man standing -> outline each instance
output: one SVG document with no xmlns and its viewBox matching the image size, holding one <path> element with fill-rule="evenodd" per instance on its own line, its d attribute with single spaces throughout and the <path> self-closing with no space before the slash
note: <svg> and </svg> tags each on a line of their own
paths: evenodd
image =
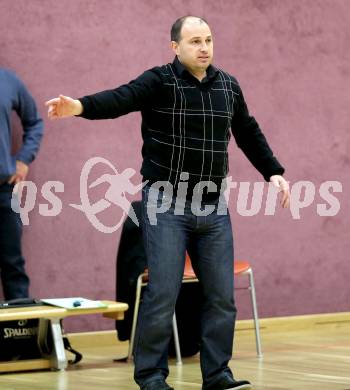
<svg viewBox="0 0 350 390">
<path fill-rule="evenodd" d="M 24 180 L 28 173 L 28 166 L 34 159 L 38 151 L 43 132 L 43 122 L 39 115 L 34 101 L 24 85 L 12 71 L 0 68 L 0 264 L 1 278 L 4 296 L 6 300 L 20 298 L 25 298 L 29 296 L 29 279 L 25 271 L 25 266 L 21 248 L 22 224 L 19 214 L 13 211 L 11 207 L 12 192 L 14 185 Z M 24 134 L 22 146 L 16 155 L 11 154 L 12 149 L 11 142 L 11 113 L 13 109 L 21 119 Z"/>
<path fill-rule="evenodd" d="M 189 254 L 203 291 L 200 356 L 204 390 L 251 389 L 249 381 L 235 381 L 228 364 L 232 354 L 233 335 L 236 313 L 233 296 L 233 243 L 230 215 L 219 211 L 221 183 L 228 173 L 227 147 L 230 137 L 230 127 L 238 145 L 267 181 L 272 182 L 284 192 L 281 201 L 283 207 L 288 207 L 289 201 L 288 183 L 282 177 L 284 170 L 274 156 L 255 119 L 249 115 L 241 90 L 235 78 L 211 64 L 213 56 L 213 43 L 211 31 L 206 21 L 199 17 L 187 16 L 177 20 L 171 28 L 172 49 L 176 55 L 173 63 L 150 69 L 129 84 L 78 99 L 74 99 L 62 95 L 45 103 L 49 106 L 48 116 L 53 119 L 77 115 L 89 119 L 115 118 L 133 111 L 142 111 L 143 161 L 141 173 L 148 182 L 143 189 L 142 209 L 143 213 L 142 226 L 149 272 L 149 281 L 141 306 L 134 352 L 135 368 L 135 379 L 142 390 L 160 390 L 173 389 L 164 382 L 168 375 L 167 348 L 171 334 L 172 316 L 182 280 L 186 250 Z M 166 204 L 164 211 L 154 220 L 149 216 Z M 209 207 L 214 211 L 209 214 L 202 211 Z"/>
</svg>

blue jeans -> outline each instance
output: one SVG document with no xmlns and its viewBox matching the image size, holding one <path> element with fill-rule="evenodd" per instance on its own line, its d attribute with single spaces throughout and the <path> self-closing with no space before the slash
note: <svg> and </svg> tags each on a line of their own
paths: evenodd
<svg viewBox="0 0 350 390">
<path fill-rule="evenodd" d="M 6 184 L 0 185 L 0 273 L 4 296 L 6 300 L 18 298 L 25 298 L 29 296 L 29 279 L 25 271 L 25 264 L 21 249 L 22 223 L 19 214 L 15 213 L 11 208 L 12 186 Z"/>
<path fill-rule="evenodd" d="M 197 216 L 192 213 L 190 202 L 186 201 L 183 215 L 175 215 L 175 199 L 164 194 L 164 199 L 153 199 L 155 190 L 147 186 L 143 189 L 142 210 L 142 228 L 149 270 L 149 282 L 144 292 L 143 300 L 141 304 L 134 350 L 135 372 L 135 380 L 141 386 L 156 379 L 164 379 L 169 375 L 167 350 L 172 331 L 172 319 L 178 294 L 181 286 L 184 268 L 186 251 L 188 252 L 202 289 L 203 297 L 201 316 L 201 336 L 200 359 L 203 382 L 203 389 L 209 389 L 224 376 L 233 377 L 228 365 L 232 354 L 233 338 L 236 314 L 233 291 L 233 239 L 229 213 L 220 216 L 216 211 L 207 216 Z M 157 214 L 156 224 L 149 216 L 160 204 L 170 206 L 166 212 Z"/>
</svg>

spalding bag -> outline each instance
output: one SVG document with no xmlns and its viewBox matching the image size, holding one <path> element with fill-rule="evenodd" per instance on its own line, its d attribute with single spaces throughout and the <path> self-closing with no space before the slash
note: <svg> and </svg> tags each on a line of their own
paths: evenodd
<svg viewBox="0 0 350 390">
<path fill-rule="evenodd" d="M 52 334 L 48 325 L 45 339 L 40 344 L 38 339 L 39 323 L 39 319 L 27 319 L 23 320 L 0 321 L 0 361 L 13 361 L 27 359 L 33 359 L 51 356 L 53 349 L 53 345 Z M 42 305 L 41 301 L 30 299 L 17 299 L 10 301 L 4 301 L 0 302 L 0 315 L 2 308 L 7 308 Z M 77 363 L 82 359 L 82 355 L 71 347 L 70 343 L 67 337 L 63 337 L 64 348 L 75 355 L 74 359 L 68 362 L 72 364 Z"/>
<path fill-rule="evenodd" d="M 30 319 L 28 320 L 24 320 L 0 322 L 0 360 L 4 361 L 41 358 L 42 354 L 39 347 L 38 340 L 38 335 L 39 319 Z"/>
</svg>

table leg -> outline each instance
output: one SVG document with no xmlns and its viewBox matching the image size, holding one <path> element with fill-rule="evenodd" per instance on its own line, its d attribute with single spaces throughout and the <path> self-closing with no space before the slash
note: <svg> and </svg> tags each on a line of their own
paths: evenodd
<svg viewBox="0 0 350 390">
<path fill-rule="evenodd" d="M 47 335 L 50 326 L 52 338 L 52 350 L 49 355 L 51 360 L 51 367 L 57 370 L 64 370 L 67 366 L 67 361 L 65 353 L 61 328 L 60 322 L 60 318 L 54 318 L 50 319 L 40 319 L 39 326 L 38 339 L 39 345 L 44 356 L 47 352 Z"/>
</svg>

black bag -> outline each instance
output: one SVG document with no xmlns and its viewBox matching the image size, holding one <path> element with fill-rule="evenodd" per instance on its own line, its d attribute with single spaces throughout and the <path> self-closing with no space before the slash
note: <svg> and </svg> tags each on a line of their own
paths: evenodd
<svg viewBox="0 0 350 390">
<path fill-rule="evenodd" d="M 53 342 L 51 330 L 47 320 L 40 321 L 47 321 L 46 325 L 45 338 L 40 344 L 38 335 L 39 327 L 39 319 L 27 319 L 25 320 L 0 321 L 0 361 L 12 361 L 28 359 L 34 359 L 51 356 L 53 349 Z M 4 308 L 33 306 L 44 305 L 39 300 L 26 298 L 0 302 L 0 310 Z M 68 337 L 64 336 L 63 339 L 64 347 L 69 351 L 75 355 L 74 359 L 68 362 L 72 364 L 78 363 L 82 359 L 82 355 L 71 347 Z"/>
<path fill-rule="evenodd" d="M 39 324 L 39 319 L 30 319 L 28 320 L 20 320 L 0 322 L 0 361 L 5 361 L 27 359 L 34 359 L 42 357 L 37 340 Z"/>
</svg>

